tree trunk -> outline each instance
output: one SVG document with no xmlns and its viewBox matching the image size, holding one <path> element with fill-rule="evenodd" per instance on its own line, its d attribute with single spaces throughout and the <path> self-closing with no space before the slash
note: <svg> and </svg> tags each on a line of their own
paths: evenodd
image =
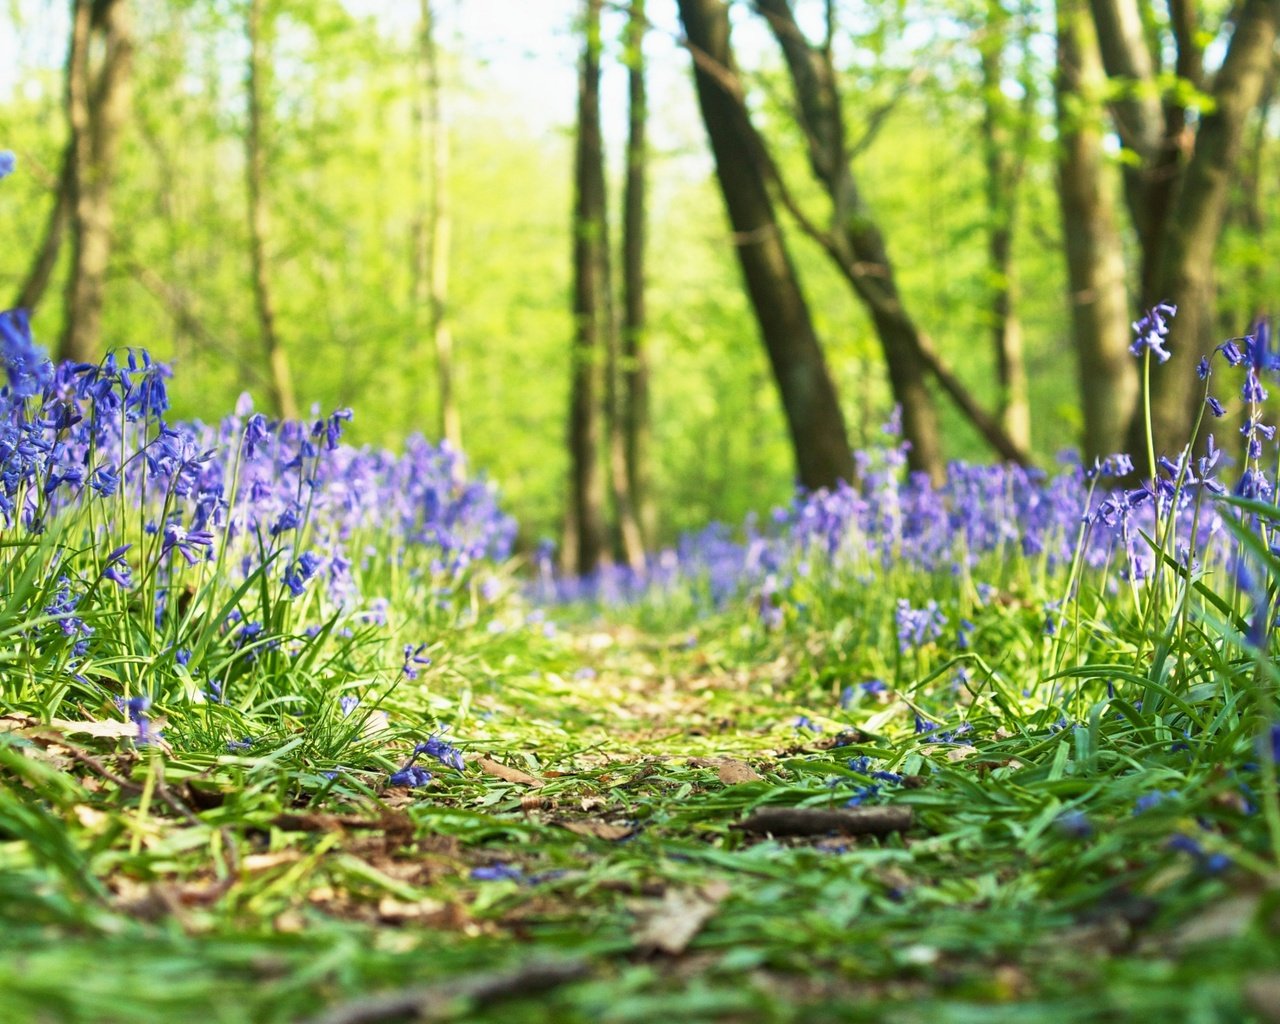
<svg viewBox="0 0 1280 1024">
<path fill-rule="evenodd" d="M 421 0 L 420 47 L 422 78 L 418 100 L 420 175 L 427 184 L 427 200 L 421 217 L 414 276 L 415 308 L 428 311 L 427 329 L 433 344 L 437 382 L 439 435 L 456 451 L 462 451 L 462 430 L 454 383 L 453 337 L 448 312 L 451 224 L 448 186 L 449 140 L 441 109 L 441 90 L 436 25 L 431 0 Z M 461 462 L 455 464 L 458 473 L 464 471 Z"/>
<path fill-rule="evenodd" d="M 645 343 L 646 309 L 645 279 L 647 180 L 647 116 L 646 73 L 643 46 L 646 25 L 645 0 L 631 0 L 626 42 L 628 77 L 628 126 L 622 248 L 623 271 L 622 428 L 625 441 L 626 472 L 644 546 L 652 549 L 657 543 L 656 507 L 651 490 L 650 448 L 651 438 L 648 358 Z"/>
<path fill-rule="evenodd" d="M 1002 0 L 987 0 L 987 13 L 980 44 L 983 108 L 982 127 L 988 231 L 988 265 L 991 282 L 990 314 L 1000 393 L 999 408 L 1000 422 L 1012 441 L 1024 449 L 1031 448 L 1031 422 L 1021 325 L 1017 310 L 1017 289 L 1014 242 L 1020 188 L 1028 139 L 1023 125 L 1031 123 L 1028 109 L 1019 114 L 1003 91 L 1004 53 L 1009 41 L 1009 17 Z M 1034 102 L 1035 94 L 1029 81 L 1024 83 L 1027 106 Z"/>
<path fill-rule="evenodd" d="M 73 176 L 75 172 L 75 147 L 69 143 L 64 150 L 54 198 L 54 204 L 50 211 L 43 239 L 13 306 L 34 313 L 48 287 L 60 250 L 73 204 Z M 77 56 L 73 53 L 69 58 L 69 66 L 76 61 Z"/>
<path fill-rule="evenodd" d="M 606 533 L 604 517 L 604 484 L 600 472 L 600 435 L 598 399 L 602 349 L 607 342 L 602 253 L 605 204 L 599 100 L 601 0 L 585 0 L 584 43 L 579 73 L 578 124 L 575 158 L 575 205 L 573 223 L 574 302 L 575 333 L 572 354 L 568 445 L 570 457 L 570 499 L 565 521 L 564 570 L 581 575 L 593 573 L 606 557 Z"/>
<path fill-rule="evenodd" d="M 1073 342 L 1078 362 L 1079 388 L 1084 424 L 1082 444 L 1085 463 L 1125 450 L 1128 428 L 1137 405 L 1138 383 L 1135 361 L 1129 352 L 1130 322 L 1121 232 L 1116 222 L 1116 188 L 1104 151 L 1100 109 L 1107 86 L 1094 29 L 1083 0 L 1058 0 L 1058 49 L 1055 91 L 1059 140 L 1058 191 L 1066 250 Z"/>
<path fill-rule="evenodd" d="M 58 359 L 94 363 L 101 357 L 104 292 L 111 250 L 112 221 L 111 188 L 120 142 L 129 115 L 132 41 L 128 0 L 75 0 L 72 13 L 72 37 L 67 79 L 71 132 L 69 145 L 74 165 L 68 177 L 73 252 L 65 296 L 65 323 L 58 350 Z M 57 224 L 52 223 L 49 231 L 56 234 Z"/>
<path fill-rule="evenodd" d="M 1209 353 L 1215 343 L 1213 259 L 1222 232 L 1229 187 L 1243 151 L 1246 116 L 1259 104 L 1271 66 L 1280 25 L 1280 0 L 1244 0 L 1224 61 L 1213 80 L 1213 110 L 1204 116 L 1195 137 L 1194 147 L 1170 209 L 1153 294 L 1164 296 L 1178 305 L 1178 313 L 1171 323 L 1168 362 L 1152 369 L 1152 426 L 1157 453 L 1176 454 L 1188 441 L 1200 393 L 1194 369 L 1200 357 Z M 1137 416 L 1130 430 L 1130 450 L 1138 451 L 1145 427 Z"/>
<path fill-rule="evenodd" d="M 834 236 L 841 251 L 842 269 L 858 297 L 868 306 L 883 352 L 894 399 L 901 408 L 904 438 L 910 443 L 908 458 L 911 469 L 927 473 L 937 483 L 946 475 L 936 409 L 926 384 L 928 368 L 920 353 L 920 332 L 901 302 L 884 240 L 861 199 L 846 152 L 842 105 L 829 49 L 812 47 L 802 34 L 788 0 L 759 0 L 757 7 L 763 13 L 784 54 L 799 106 L 799 120 L 807 142 L 810 166 L 831 200 Z"/>
<path fill-rule="evenodd" d="M 786 414 L 801 484 L 809 488 L 828 487 L 854 478 L 854 464 L 839 403 L 798 279 L 785 247 L 766 184 L 766 169 L 761 159 L 762 145 L 740 100 L 708 66 L 695 58 L 695 83 L 716 166 L 717 174 L 735 236 L 737 253 Z M 714 65 L 733 73 L 728 12 L 723 0 L 679 0 L 680 17 L 691 45 Z"/>
<path fill-rule="evenodd" d="M 290 419 L 297 418 L 298 412 L 287 356 L 277 332 L 275 309 L 268 266 L 267 250 L 270 233 L 270 217 L 265 192 L 266 167 L 265 128 L 269 73 L 266 58 L 267 45 L 264 38 L 271 27 L 264 23 L 264 0 L 248 0 L 247 31 L 250 49 L 247 73 L 248 130 L 246 134 L 246 179 L 249 207 L 249 230 L 252 282 L 261 342 L 268 372 L 270 401 L 275 415 Z"/>
</svg>

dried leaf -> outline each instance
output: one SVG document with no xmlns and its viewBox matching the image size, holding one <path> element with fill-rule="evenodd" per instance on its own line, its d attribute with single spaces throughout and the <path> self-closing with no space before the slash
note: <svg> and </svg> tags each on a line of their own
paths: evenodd
<svg viewBox="0 0 1280 1024">
<path fill-rule="evenodd" d="M 558 823 L 564 828 L 577 834 L 612 841 L 619 840 L 631 835 L 635 831 L 634 827 L 615 825 L 604 822 L 587 820 L 588 821 L 571 821 Z"/>
<path fill-rule="evenodd" d="M 382 896 L 378 903 L 377 909 L 379 917 L 385 922 L 392 923 L 420 920 L 438 915 L 445 909 L 445 904 L 439 901 L 428 899 L 411 902 L 402 901 L 391 896 Z"/>
<path fill-rule="evenodd" d="M 487 758 L 479 758 L 478 763 L 484 773 L 511 783 L 539 787 L 545 785 L 543 781 L 519 769 L 508 766 Z"/>
<path fill-rule="evenodd" d="M 726 785 L 732 785 L 763 781 L 763 777 L 750 766 L 744 762 L 729 758 L 725 758 L 719 768 L 719 780 Z"/>
<path fill-rule="evenodd" d="M 716 881 L 694 888 L 668 890 L 659 904 L 645 916 L 633 935 L 636 944 L 642 948 L 672 955 L 681 954 L 705 924 L 714 914 L 718 906 L 732 891 L 727 883 Z"/>
<path fill-rule="evenodd" d="M 125 738 L 136 739 L 139 735 L 139 725 L 129 721 L 107 720 L 94 721 L 90 720 L 78 721 L 51 719 L 48 726 L 68 735 L 86 735 L 96 738 Z"/>
</svg>

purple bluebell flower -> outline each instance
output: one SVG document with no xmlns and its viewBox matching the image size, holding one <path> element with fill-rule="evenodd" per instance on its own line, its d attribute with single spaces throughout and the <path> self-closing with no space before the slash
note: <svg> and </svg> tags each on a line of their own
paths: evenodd
<svg viewBox="0 0 1280 1024">
<path fill-rule="evenodd" d="M 1178 791 L 1163 791 L 1157 790 L 1142 795 L 1134 803 L 1133 814 L 1137 815 L 1153 809 L 1169 799 L 1175 798 L 1179 795 Z"/>
<path fill-rule="evenodd" d="M 470 879 L 477 881 L 509 881 L 522 882 L 527 878 L 521 869 L 501 863 L 473 868 L 470 873 Z"/>
<path fill-rule="evenodd" d="M 211 558 L 214 535 L 208 530 L 185 530 L 178 522 L 169 522 L 164 529 L 164 537 L 161 548 L 161 556 L 166 555 L 176 549 L 189 564 L 194 565 L 199 559 L 201 549 L 205 552 L 206 556 Z"/>
<path fill-rule="evenodd" d="M 1216 418 L 1222 418 L 1225 414 L 1225 409 L 1219 400 L 1212 395 L 1208 395 L 1205 400 L 1212 415 Z"/>
<path fill-rule="evenodd" d="M 9 150 L 0 150 L 0 180 L 14 173 L 17 166 L 17 158 L 13 151 Z"/>
<path fill-rule="evenodd" d="M 389 785 L 401 787 L 415 788 L 427 785 L 432 779 L 432 774 L 421 767 L 409 764 L 389 776 Z"/>
<path fill-rule="evenodd" d="M 19 399 L 37 396 L 53 380 L 53 368 L 46 355 L 36 346 L 32 337 L 28 311 L 21 309 L 0 312 L 0 360 L 4 363 L 10 394 Z"/>
<path fill-rule="evenodd" d="M 1153 307 L 1138 321 L 1132 325 L 1137 337 L 1130 347 L 1131 355 L 1140 356 L 1148 350 L 1155 355 L 1160 363 L 1167 361 L 1171 355 L 1163 346 L 1164 339 L 1168 336 L 1169 330 L 1168 319 L 1176 315 L 1176 306 L 1168 303 L 1159 303 Z"/>
<path fill-rule="evenodd" d="M 130 589 L 133 584 L 131 567 L 125 559 L 125 555 L 132 545 L 127 544 L 113 550 L 108 556 L 102 571 L 102 577 L 115 583 L 122 589 Z"/>
<path fill-rule="evenodd" d="M 149 697 L 140 695 L 129 698 L 119 697 L 115 698 L 116 705 L 121 712 L 127 714 L 129 720 L 138 726 L 138 734 L 135 741 L 138 745 L 146 745 L 158 742 L 162 739 L 160 732 L 152 728 L 150 719 L 145 712 L 149 709 L 151 702 Z"/>
<path fill-rule="evenodd" d="M 456 770 L 461 771 L 465 769 L 465 763 L 461 751 L 437 735 L 431 735 L 427 740 L 416 745 L 413 754 L 414 758 L 423 754 L 434 758 L 443 764 Z"/>
<path fill-rule="evenodd" d="M 343 717 L 348 717 L 353 713 L 360 703 L 360 698 L 353 695 L 344 695 L 339 698 L 340 711 Z"/>
<path fill-rule="evenodd" d="M 403 650 L 403 656 L 402 675 L 411 680 L 416 680 L 419 675 L 418 666 L 426 667 L 431 665 L 432 659 L 423 653 L 427 648 L 428 644 L 424 642 L 415 646 L 411 644 L 405 644 Z"/>
<path fill-rule="evenodd" d="M 1197 375 L 1200 380 L 1205 380 L 1210 376 L 1211 372 L 1210 361 L 1208 356 L 1202 356 L 1197 365 L 1196 371 Z"/>
<path fill-rule="evenodd" d="M 1055 818 L 1054 825 L 1061 832 L 1070 837 L 1078 839 L 1085 839 L 1092 835 L 1093 827 L 1086 815 L 1078 809 L 1071 809 L 1061 813 Z"/>
</svg>

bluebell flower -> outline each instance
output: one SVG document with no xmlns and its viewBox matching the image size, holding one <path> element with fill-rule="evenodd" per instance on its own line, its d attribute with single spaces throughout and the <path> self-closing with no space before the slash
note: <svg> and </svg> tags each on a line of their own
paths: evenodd
<svg viewBox="0 0 1280 1024">
<path fill-rule="evenodd" d="M 470 879 L 478 881 L 508 881 L 523 882 L 526 876 L 521 869 L 501 863 L 479 867 L 470 870 Z"/>
<path fill-rule="evenodd" d="M 423 642 L 415 646 L 411 644 L 405 644 L 403 650 L 403 656 L 402 675 L 411 680 L 416 680 L 419 674 L 418 666 L 430 666 L 432 662 L 431 658 L 422 653 L 427 649 L 427 643 Z"/>
<path fill-rule="evenodd" d="M 28 312 L 19 308 L 0 313 L 0 359 L 4 363 L 10 393 L 18 399 L 38 396 L 53 379 L 53 367 L 43 352 L 36 346 L 32 337 Z"/>
<path fill-rule="evenodd" d="M 1093 832 L 1093 827 L 1086 815 L 1077 809 L 1072 809 L 1063 812 L 1057 816 L 1054 822 L 1055 827 L 1061 832 L 1070 837 L 1080 839 L 1088 838 Z"/>
<path fill-rule="evenodd" d="M 1169 330 L 1168 319 L 1176 315 L 1176 306 L 1168 303 L 1159 303 L 1153 307 L 1138 321 L 1132 325 L 1137 337 L 1130 347 L 1131 355 L 1140 356 L 1148 350 L 1155 355 L 1160 363 L 1167 361 L 1171 355 L 1163 346 L 1164 339 L 1168 336 Z"/>
<path fill-rule="evenodd" d="M 1132 813 L 1136 815 L 1153 809 L 1168 799 L 1175 798 L 1180 794 L 1176 790 L 1168 792 L 1156 791 L 1144 794 L 1136 800 Z"/>
<path fill-rule="evenodd" d="M 149 709 L 151 702 L 148 697 L 139 695 L 130 698 L 116 697 L 115 702 L 117 707 L 128 716 L 129 720 L 138 726 L 138 734 L 135 741 L 138 745 L 146 745 L 158 742 L 162 739 L 160 732 L 152 728 L 150 718 L 144 713 Z"/>
<path fill-rule="evenodd" d="M 461 751 L 437 735 L 431 735 L 427 740 L 416 745 L 413 753 L 414 757 L 424 754 L 434 758 L 443 764 L 460 771 L 465 770 L 465 763 Z"/>
<path fill-rule="evenodd" d="M 402 787 L 415 788 L 427 785 L 432 779 L 432 774 L 419 766 L 409 765 L 390 775 L 389 780 L 390 785 Z"/>
<path fill-rule="evenodd" d="M 115 583 L 122 589 L 128 589 L 132 587 L 133 583 L 131 568 L 125 559 L 125 555 L 132 545 L 126 544 L 110 552 L 102 571 L 102 577 Z"/>
<path fill-rule="evenodd" d="M 14 173 L 17 166 L 17 159 L 15 153 L 10 150 L 0 150 L 0 180 Z"/>
<path fill-rule="evenodd" d="M 347 717 L 353 713 L 360 703 L 360 698 L 353 695 L 344 695 L 339 698 L 339 704 L 343 717 Z"/>
</svg>

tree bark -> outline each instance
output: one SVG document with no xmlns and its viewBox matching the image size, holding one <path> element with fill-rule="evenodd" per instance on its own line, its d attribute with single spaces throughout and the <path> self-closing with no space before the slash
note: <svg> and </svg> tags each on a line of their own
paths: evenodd
<svg viewBox="0 0 1280 1024">
<path fill-rule="evenodd" d="M 1066 250 L 1073 343 L 1076 352 L 1083 421 L 1082 451 L 1086 462 L 1125 450 L 1128 429 L 1137 405 L 1138 381 L 1135 361 L 1129 352 L 1130 322 L 1121 231 L 1116 221 L 1117 190 L 1104 153 L 1100 107 L 1107 87 L 1096 35 L 1083 0 L 1058 0 L 1057 61 L 1055 92 L 1059 141 L 1058 192 Z"/>
<path fill-rule="evenodd" d="M 810 166 L 832 202 L 832 235 L 843 252 L 844 269 L 854 291 L 869 309 L 885 359 L 893 397 L 902 409 L 903 436 L 910 444 L 909 465 L 940 483 L 946 473 L 936 410 L 926 384 L 927 365 L 920 355 L 920 332 L 901 302 L 884 239 L 861 199 L 846 150 L 842 105 L 829 49 L 811 46 L 799 29 L 789 0 L 759 0 L 758 5 L 784 54 L 798 104 L 799 122 L 806 137 Z"/>
<path fill-rule="evenodd" d="M 276 416 L 292 419 L 297 417 L 298 410 L 287 356 L 276 327 L 276 314 L 268 264 L 267 249 L 270 236 L 270 213 L 265 193 L 266 183 L 265 120 L 269 93 L 265 38 L 270 28 L 264 9 L 264 0 L 249 0 L 247 15 L 247 32 L 250 49 L 246 80 L 248 111 L 248 130 L 246 134 L 246 180 L 249 210 L 249 233 L 252 283 L 261 344 L 268 371 L 270 403 Z"/>
<path fill-rule="evenodd" d="M 738 257 L 780 394 L 789 429 L 801 484 L 808 488 L 828 487 L 854 478 L 854 463 L 837 397 L 796 273 L 786 250 L 766 184 L 766 170 L 760 158 L 762 146 L 741 103 L 705 65 L 695 59 L 695 86 L 715 161 L 717 174 L 734 232 Z M 733 72 L 728 13 L 723 0 L 679 0 L 679 11 L 689 42 L 715 65 Z"/>
<path fill-rule="evenodd" d="M 656 507 L 652 492 L 650 457 L 651 432 L 648 355 L 645 343 L 646 315 L 647 166 L 648 162 L 646 72 L 643 44 L 647 22 L 644 0 L 631 0 L 626 40 L 628 79 L 628 130 L 624 192 L 622 256 L 623 321 L 622 426 L 625 443 L 626 472 L 644 547 L 653 548 L 657 542 Z"/>
<path fill-rule="evenodd" d="M 72 168 L 67 178 L 72 234 L 72 260 L 65 292 L 65 322 L 58 348 L 58 359 L 94 363 L 101 357 L 103 309 L 113 223 L 111 189 L 121 139 L 130 111 L 132 56 L 131 14 L 127 0 L 75 0 L 72 12 L 72 35 L 67 80 Z M 50 235 L 57 231 L 56 209 Z"/>
<path fill-rule="evenodd" d="M 454 345 L 448 307 L 451 231 L 448 183 L 449 140 L 441 109 L 442 101 L 435 13 L 430 0 L 421 0 L 419 29 L 421 80 L 416 115 L 419 125 L 420 177 L 427 187 L 425 209 L 421 210 L 415 247 L 414 290 L 415 309 L 427 310 L 427 331 L 432 339 L 437 379 L 438 433 L 455 451 L 462 451 L 462 428 L 455 387 Z M 460 462 L 454 464 L 459 475 L 464 470 Z"/>
<path fill-rule="evenodd" d="M 42 241 L 14 304 L 15 308 L 22 308 L 34 313 L 47 289 L 58 258 L 73 204 L 73 176 L 75 172 L 75 147 L 69 143 L 64 149 L 60 171 L 55 190 L 54 203 L 50 211 Z M 69 56 L 69 66 L 77 59 L 74 53 Z"/>
<path fill-rule="evenodd" d="M 604 516 L 604 484 L 600 471 L 599 387 L 602 349 L 607 344 L 602 252 L 605 204 L 599 100 L 600 58 L 600 16 L 602 0 L 585 0 L 583 49 L 579 67 L 578 122 L 575 157 L 575 205 L 573 217 L 574 312 L 575 332 L 572 350 L 568 444 L 570 459 L 570 499 L 566 517 L 563 553 L 565 571 L 581 575 L 595 571 L 606 557 L 606 532 Z"/>
<path fill-rule="evenodd" d="M 1152 371 L 1152 428 L 1158 453 L 1174 454 L 1188 442 L 1200 391 L 1193 369 L 1201 356 L 1209 353 L 1215 343 L 1213 258 L 1222 233 L 1230 183 L 1243 153 L 1246 116 L 1259 104 L 1271 66 L 1280 27 L 1280 0 L 1244 0 L 1223 62 L 1214 78 L 1212 90 L 1213 110 L 1202 118 L 1186 168 L 1168 213 L 1153 294 L 1175 301 L 1179 312 L 1172 322 L 1168 346 L 1172 358 Z M 1139 451 L 1145 427 L 1136 416 L 1130 431 L 1130 451 Z"/>
<path fill-rule="evenodd" d="M 1017 284 L 1014 245 L 1020 187 L 1028 141 L 1026 126 L 1030 124 L 1029 108 L 1036 96 L 1030 80 L 1025 82 L 1024 110 L 1018 112 L 1003 91 L 1004 54 L 1009 42 L 1009 15 L 1002 0 L 987 0 L 987 14 L 980 39 L 983 109 L 982 128 L 988 231 L 988 266 L 991 280 L 990 317 L 1000 394 L 999 413 L 1002 426 L 1013 442 L 1027 450 L 1031 444 L 1031 421 L 1021 324 L 1017 310 Z"/>
</svg>

